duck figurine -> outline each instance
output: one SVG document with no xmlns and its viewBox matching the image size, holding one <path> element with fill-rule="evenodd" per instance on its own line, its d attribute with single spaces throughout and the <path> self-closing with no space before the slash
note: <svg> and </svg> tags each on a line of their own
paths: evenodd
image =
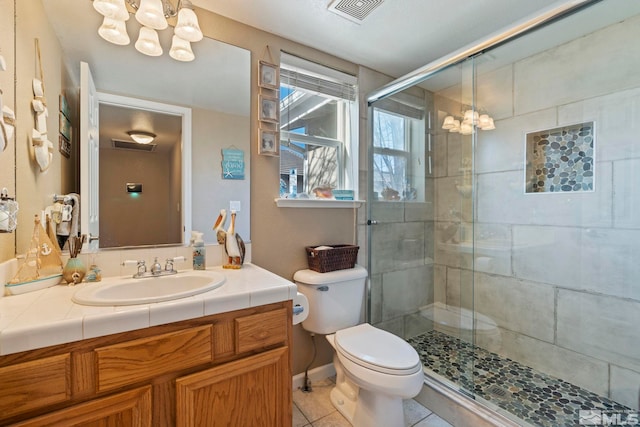
<svg viewBox="0 0 640 427">
<path fill-rule="evenodd" d="M 228 264 L 223 265 L 223 268 L 234 269 L 240 269 L 244 261 L 246 250 L 244 242 L 240 235 L 235 232 L 235 226 L 236 212 L 231 210 L 231 218 L 230 225 L 226 233 L 225 242 L 225 247 L 228 257 Z"/>
<path fill-rule="evenodd" d="M 224 226 L 226 221 L 226 215 L 227 217 L 226 209 L 221 209 L 218 217 L 213 227 L 213 229 L 216 233 L 217 240 L 220 245 L 225 245 L 226 233 L 224 230 Z"/>
</svg>

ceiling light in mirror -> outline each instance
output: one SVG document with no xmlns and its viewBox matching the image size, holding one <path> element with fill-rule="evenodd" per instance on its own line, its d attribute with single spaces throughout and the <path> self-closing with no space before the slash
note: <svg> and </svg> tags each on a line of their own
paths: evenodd
<svg viewBox="0 0 640 427">
<path fill-rule="evenodd" d="M 126 30 L 125 21 L 120 20 L 116 20 L 108 17 L 105 17 L 101 26 L 98 31 L 99 35 L 104 39 L 114 44 L 121 45 L 127 45 L 130 43 L 130 39 L 128 35 Z"/>
<path fill-rule="evenodd" d="M 144 26 L 141 27 L 138 39 L 136 42 L 135 47 L 139 52 L 149 56 L 158 56 L 162 55 L 163 51 L 159 41 L 158 33 L 153 29 Z"/>
<path fill-rule="evenodd" d="M 191 48 L 190 42 L 182 39 L 174 34 L 172 41 L 172 45 L 169 53 L 172 58 L 176 60 L 186 62 L 194 60 L 195 56 Z"/>
<path fill-rule="evenodd" d="M 154 133 L 143 131 L 128 131 L 127 133 L 136 143 L 143 144 L 148 144 L 152 142 L 156 136 Z"/>
<path fill-rule="evenodd" d="M 129 14 L 127 10 L 125 5 L 124 0 L 94 0 L 93 5 L 94 9 L 104 16 L 110 18 L 121 21 L 125 21 L 129 19 Z"/>
</svg>

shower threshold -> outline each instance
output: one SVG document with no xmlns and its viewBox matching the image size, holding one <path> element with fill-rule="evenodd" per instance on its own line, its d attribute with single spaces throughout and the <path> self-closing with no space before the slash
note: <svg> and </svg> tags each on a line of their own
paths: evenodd
<svg viewBox="0 0 640 427">
<path fill-rule="evenodd" d="M 562 380 L 537 371 L 527 366 L 438 331 L 434 330 L 406 340 L 418 351 L 425 369 L 460 387 L 464 394 L 474 396 L 490 405 L 494 405 L 516 418 L 534 426 L 547 427 L 573 427 L 579 425 L 579 410 L 588 410 L 623 413 L 630 413 L 631 409 L 614 401 Z"/>
</svg>

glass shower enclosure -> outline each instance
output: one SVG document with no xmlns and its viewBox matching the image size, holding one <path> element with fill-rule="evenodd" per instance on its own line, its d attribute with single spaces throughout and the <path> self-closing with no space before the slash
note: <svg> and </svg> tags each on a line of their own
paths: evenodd
<svg viewBox="0 0 640 427">
<path fill-rule="evenodd" d="M 406 339 L 420 354 L 427 376 L 524 425 L 573 426 L 591 416 L 632 423 L 637 414 L 640 396 L 640 267 L 640 117 L 640 47 L 640 3 L 621 0 L 589 2 L 528 32 L 462 57 L 421 78 L 408 78 L 369 102 L 370 135 L 368 171 L 369 322 Z"/>
</svg>

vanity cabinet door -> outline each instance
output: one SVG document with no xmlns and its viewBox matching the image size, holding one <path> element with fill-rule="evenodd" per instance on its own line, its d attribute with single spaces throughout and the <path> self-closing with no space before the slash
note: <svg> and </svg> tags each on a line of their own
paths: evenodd
<svg viewBox="0 0 640 427">
<path fill-rule="evenodd" d="M 53 356 L 7 366 L 0 368 L 0 413 L 2 417 L 7 417 L 28 412 L 32 410 L 69 400 L 71 396 L 71 385 L 70 374 L 71 358 L 69 352 L 61 355 Z"/>
<path fill-rule="evenodd" d="M 289 365 L 289 347 L 282 347 L 218 366 L 176 379 L 176 427 L 212 427 L 223 426 L 282 427 L 291 425 L 291 373 Z"/>
<path fill-rule="evenodd" d="M 12 426 L 29 427 L 50 426 L 69 427 L 73 426 L 94 427 L 150 427 L 152 419 L 151 410 L 151 385 L 106 397 L 97 399 L 15 424 Z"/>
</svg>

